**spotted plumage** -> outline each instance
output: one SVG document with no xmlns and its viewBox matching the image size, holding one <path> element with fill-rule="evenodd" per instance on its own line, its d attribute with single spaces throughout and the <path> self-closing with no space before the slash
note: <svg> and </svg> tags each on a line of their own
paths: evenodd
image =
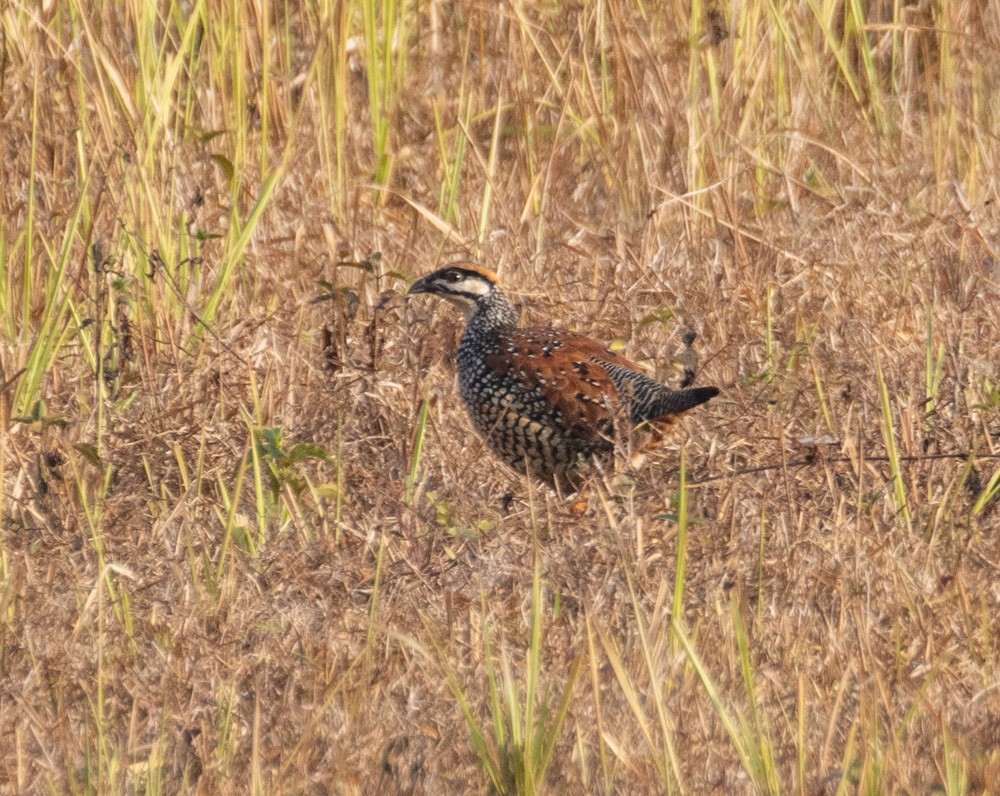
<svg viewBox="0 0 1000 796">
<path fill-rule="evenodd" d="M 567 330 L 537 327 L 519 327 L 516 310 L 501 289 L 495 274 L 477 265 L 458 263 L 440 269 L 414 282 L 408 293 L 431 293 L 446 299 L 466 310 L 467 324 L 458 348 L 457 369 L 461 394 L 475 427 L 498 456 L 517 471 L 526 471 L 556 486 L 573 487 L 593 457 L 608 455 L 614 447 L 616 428 L 645 434 L 665 431 L 681 414 L 719 394 L 714 386 L 675 391 L 641 373 L 636 365 L 594 340 Z"/>
</svg>

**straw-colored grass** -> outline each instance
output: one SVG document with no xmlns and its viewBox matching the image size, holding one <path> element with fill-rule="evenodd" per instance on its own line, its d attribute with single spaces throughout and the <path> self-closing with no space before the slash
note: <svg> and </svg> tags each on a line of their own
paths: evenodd
<svg viewBox="0 0 1000 796">
<path fill-rule="evenodd" d="M 475 3 L 366 0 L 257 3 L 11 0 L 0 13 L 0 792 L 403 793 L 1000 793 L 1000 196 L 1000 7 L 996 2 L 872 0 Z M 497 270 L 529 322 L 565 325 L 620 346 L 667 382 L 694 364 L 682 341 L 696 331 L 697 382 L 723 388 L 642 471 L 621 466 L 596 478 L 580 511 L 502 468 L 472 431 L 457 394 L 452 366 L 461 322 L 447 306 L 403 298 L 409 279 L 457 256 L 476 256 Z"/>
</svg>

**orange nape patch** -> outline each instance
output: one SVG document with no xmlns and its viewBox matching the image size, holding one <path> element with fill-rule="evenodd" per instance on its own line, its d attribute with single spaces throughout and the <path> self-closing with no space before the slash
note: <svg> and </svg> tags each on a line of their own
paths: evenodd
<svg viewBox="0 0 1000 796">
<path fill-rule="evenodd" d="M 450 268 L 460 268 L 477 274 L 483 277 L 495 285 L 502 287 L 499 277 L 495 272 L 477 263 L 470 261 L 459 260 L 448 264 L 438 270 L 444 270 Z"/>
</svg>

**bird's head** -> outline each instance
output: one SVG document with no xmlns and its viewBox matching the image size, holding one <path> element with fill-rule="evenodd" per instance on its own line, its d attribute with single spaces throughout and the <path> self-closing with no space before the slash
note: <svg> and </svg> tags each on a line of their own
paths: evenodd
<svg viewBox="0 0 1000 796">
<path fill-rule="evenodd" d="M 490 302 L 490 300 L 502 296 L 498 278 L 495 273 L 478 265 L 466 262 L 458 262 L 441 268 L 419 279 L 410 286 L 408 295 L 423 293 L 438 295 L 463 309 L 467 313 L 471 313 Z"/>
</svg>

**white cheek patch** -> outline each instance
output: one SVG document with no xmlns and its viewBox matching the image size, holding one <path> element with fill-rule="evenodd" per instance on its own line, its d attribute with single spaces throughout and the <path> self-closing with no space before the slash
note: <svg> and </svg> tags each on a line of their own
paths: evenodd
<svg viewBox="0 0 1000 796">
<path fill-rule="evenodd" d="M 477 296 L 485 296 L 490 292 L 491 286 L 480 278 L 467 277 L 461 281 L 454 284 L 453 289 L 454 291 Z"/>
</svg>

